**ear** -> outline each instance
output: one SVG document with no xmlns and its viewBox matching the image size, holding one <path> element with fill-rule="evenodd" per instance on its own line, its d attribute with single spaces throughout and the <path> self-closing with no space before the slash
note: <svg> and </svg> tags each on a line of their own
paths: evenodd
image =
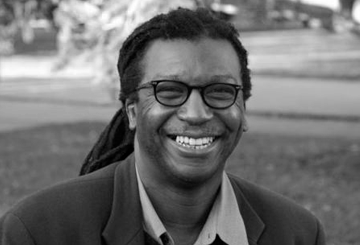
<svg viewBox="0 0 360 245">
<path fill-rule="evenodd" d="M 129 126 L 130 130 L 134 130 L 136 127 L 137 109 L 136 102 L 132 100 L 126 100 L 125 105 L 126 111 L 129 121 Z"/>
</svg>

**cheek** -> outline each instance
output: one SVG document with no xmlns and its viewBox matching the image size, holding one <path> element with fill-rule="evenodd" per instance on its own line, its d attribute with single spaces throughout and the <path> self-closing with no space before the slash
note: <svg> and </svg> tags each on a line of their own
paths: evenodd
<svg viewBox="0 0 360 245">
<path fill-rule="evenodd" d="M 236 104 L 230 108 L 223 115 L 224 121 L 228 129 L 229 135 L 228 133 L 227 143 L 228 147 L 227 148 L 227 152 L 232 152 L 238 143 L 241 138 L 243 134 L 244 128 L 247 127 L 246 124 L 245 118 L 244 111 L 243 107 Z"/>
<path fill-rule="evenodd" d="M 138 114 L 137 121 L 138 119 L 138 125 L 137 132 L 145 134 L 154 134 L 158 133 L 162 126 L 172 114 L 172 110 L 163 106 L 157 102 L 153 96 L 149 96 L 141 99 L 141 103 L 139 103 Z"/>
<path fill-rule="evenodd" d="M 223 115 L 224 121 L 225 121 L 228 128 L 232 133 L 239 132 L 237 131 L 242 132 L 242 127 L 244 120 L 244 110 L 243 106 L 242 106 L 237 103 L 236 104 L 229 108 Z"/>
<path fill-rule="evenodd" d="M 139 116 L 142 118 L 146 118 L 147 116 L 152 114 L 157 103 L 155 99 L 150 97 L 145 97 L 147 98 L 141 98 L 140 101 L 138 110 L 139 112 Z"/>
</svg>

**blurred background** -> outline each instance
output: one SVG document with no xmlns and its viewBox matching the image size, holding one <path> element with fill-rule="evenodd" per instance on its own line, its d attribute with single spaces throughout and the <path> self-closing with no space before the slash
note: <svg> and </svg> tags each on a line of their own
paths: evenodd
<svg viewBox="0 0 360 245">
<path fill-rule="evenodd" d="M 136 26 L 157 14 L 179 6 L 190 8 L 206 7 L 222 18 L 233 23 L 240 32 L 240 39 L 249 52 L 249 63 L 252 71 L 253 95 L 247 103 L 247 112 L 250 129 L 244 136 L 228 163 L 228 170 L 240 176 L 283 194 L 301 204 L 320 218 L 326 228 L 328 245 L 350 245 L 360 244 L 360 6 L 360 0 L 153 0 L 0 0 L 0 215 L 22 198 L 40 189 L 77 176 L 83 160 L 103 129 L 121 105 L 117 99 L 120 90 L 116 67 L 118 51 L 123 41 Z"/>
</svg>

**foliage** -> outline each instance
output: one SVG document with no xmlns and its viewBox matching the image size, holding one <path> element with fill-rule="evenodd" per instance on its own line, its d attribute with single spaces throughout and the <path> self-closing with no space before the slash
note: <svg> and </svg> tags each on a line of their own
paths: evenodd
<svg viewBox="0 0 360 245">
<path fill-rule="evenodd" d="M 122 43 L 135 27 L 159 13 L 168 11 L 179 6 L 191 8 L 195 8 L 196 5 L 194 0 L 175 0 L 171 1 L 163 0 L 136 0 L 132 1 L 124 0 L 109 0 L 100 2 L 85 2 L 73 0 L 61 1 L 55 13 L 55 22 L 59 29 L 58 39 L 59 57 L 58 61 L 54 68 L 57 70 L 61 69 L 68 65 L 75 57 L 85 60 L 89 60 L 97 65 L 96 72 L 95 82 L 110 84 L 118 80 L 115 67 L 118 51 Z"/>
<path fill-rule="evenodd" d="M 0 54 L 11 55 L 14 51 L 14 43 L 15 35 L 20 31 L 23 42 L 28 43 L 32 42 L 34 40 L 34 36 L 33 25 L 35 20 L 42 19 L 51 19 L 51 12 L 53 5 L 51 1 L 45 0 L 0 0 Z"/>
</svg>

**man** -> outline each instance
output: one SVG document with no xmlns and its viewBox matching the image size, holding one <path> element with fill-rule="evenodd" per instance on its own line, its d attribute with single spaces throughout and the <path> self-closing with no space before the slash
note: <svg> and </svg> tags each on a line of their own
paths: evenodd
<svg viewBox="0 0 360 245">
<path fill-rule="evenodd" d="M 120 53 L 118 66 L 121 82 L 121 100 L 124 106 L 116 115 L 87 158 L 81 172 L 83 176 L 40 192 L 22 202 L 8 212 L 0 221 L 1 244 L 117 244 L 200 244 L 257 244 L 261 245 L 270 244 L 298 245 L 325 244 L 323 230 L 318 220 L 307 211 L 285 198 L 224 172 L 226 161 L 247 128 L 245 113 L 245 101 L 250 95 L 251 86 L 246 52 L 239 40 L 235 29 L 227 23 L 217 19 L 203 9 L 195 10 L 178 9 L 167 14 L 157 16 L 137 28 L 124 43 Z"/>
</svg>

